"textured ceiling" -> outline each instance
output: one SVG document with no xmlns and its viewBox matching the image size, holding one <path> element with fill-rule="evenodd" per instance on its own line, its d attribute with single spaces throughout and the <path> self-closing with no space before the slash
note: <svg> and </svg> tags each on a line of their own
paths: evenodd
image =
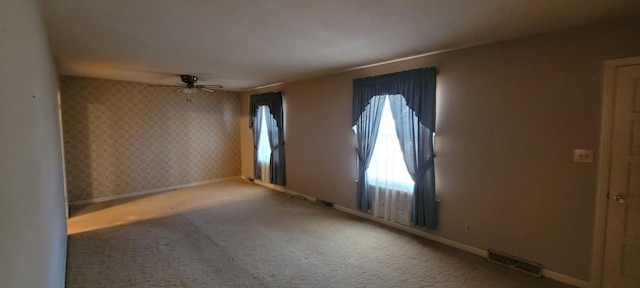
<svg viewBox="0 0 640 288">
<path fill-rule="evenodd" d="M 418 1 L 400 0 L 237 0 L 214 1 L 208 0 L 112 0 L 108 1 L 42 0 L 43 14 L 60 74 L 151 83 L 172 84 L 179 82 L 178 74 L 192 74 L 200 76 L 200 84 L 221 84 L 231 90 L 244 90 L 259 86 L 317 76 L 368 64 L 436 51 L 464 47 L 612 20 L 640 13 L 640 0 L 449 0 Z"/>
</svg>

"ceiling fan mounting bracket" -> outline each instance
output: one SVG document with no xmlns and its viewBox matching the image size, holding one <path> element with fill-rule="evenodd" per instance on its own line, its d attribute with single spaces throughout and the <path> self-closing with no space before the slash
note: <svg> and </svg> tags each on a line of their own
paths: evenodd
<svg viewBox="0 0 640 288">
<path fill-rule="evenodd" d="M 187 88 L 191 89 L 195 87 L 195 83 L 197 83 L 197 76 L 189 75 L 180 75 L 182 82 L 184 82 L 186 84 Z"/>
</svg>

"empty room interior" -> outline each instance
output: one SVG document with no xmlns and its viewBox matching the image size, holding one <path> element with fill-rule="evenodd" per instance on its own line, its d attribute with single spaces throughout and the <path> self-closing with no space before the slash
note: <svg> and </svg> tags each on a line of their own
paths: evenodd
<svg viewBox="0 0 640 288">
<path fill-rule="evenodd" d="M 640 116 L 640 3 L 632 0 L 352 1 L 267 0 L 263 1 L 143 1 L 1 0 L 0 5 L 0 79 L 3 89 L 0 99 L 0 287 L 640 287 L 640 180 Z"/>
</svg>

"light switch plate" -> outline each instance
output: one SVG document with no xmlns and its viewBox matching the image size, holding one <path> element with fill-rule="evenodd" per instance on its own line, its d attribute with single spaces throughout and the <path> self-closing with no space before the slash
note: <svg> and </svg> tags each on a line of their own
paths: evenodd
<svg viewBox="0 0 640 288">
<path fill-rule="evenodd" d="M 573 158 L 574 162 L 588 163 L 592 163 L 594 160 L 594 154 L 593 150 L 583 149 L 574 149 Z"/>
</svg>

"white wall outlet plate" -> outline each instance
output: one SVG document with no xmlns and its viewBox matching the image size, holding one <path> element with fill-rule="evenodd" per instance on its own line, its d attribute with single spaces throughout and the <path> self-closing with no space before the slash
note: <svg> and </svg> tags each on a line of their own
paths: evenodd
<svg viewBox="0 0 640 288">
<path fill-rule="evenodd" d="M 593 150 L 583 149 L 574 149 L 573 158 L 574 162 L 588 163 L 592 163 L 594 160 L 594 154 Z"/>
</svg>

